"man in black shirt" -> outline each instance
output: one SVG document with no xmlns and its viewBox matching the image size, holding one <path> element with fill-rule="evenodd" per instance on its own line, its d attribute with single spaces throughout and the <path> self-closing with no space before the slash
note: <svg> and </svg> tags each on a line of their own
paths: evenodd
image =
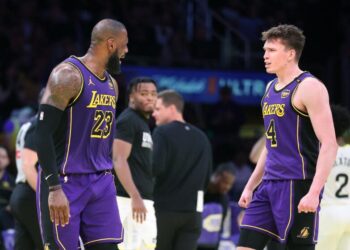
<svg viewBox="0 0 350 250">
<path fill-rule="evenodd" d="M 156 212 L 157 224 L 157 250 L 195 250 L 201 230 L 202 224 L 201 213 L 203 210 L 203 195 L 209 180 L 212 167 L 212 154 L 210 142 L 205 134 L 197 128 L 192 125 L 185 122 L 182 115 L 184 106 L 184 102 L 182 96 L 173 90 L 167 90 L 159 93 L 155 110 L 153 114 L 158 126 L 153 133 L 154 148 L 153 161 L 154 173 L 156 177 L 154 192 L 154 204 Z"/>
<path fill-rule="evenodd" d="M 22 125 L 17 135 L 16 142 L 16 163 L 17 169 L 16 186 L 12 194 L 10 202 L 12 212 L 16 220 L 15 225 L 16 234 L 15 235 L 15 249 L 26 249 L 31 250 L 43 248 L 37 214 L 36 203 L 36 194 L 35 194 L 37 183 L 37 175 L 38 175 L 36 166 L 38 162 L 38 159 L 34 142 L 36 123 L 36 115 L 28 122 Z"/>
<path fill-rule="evenodd" d="M 150 130 L 148 124 L 148 120 L 154 109 L 157 93 L 156 83 L 153 79 L 146 77 L 139 77 L 133 79 L 129 85 L 129 107 L 121 113 L 116 122 L 116 133 L 113 148 L 113 157 L 114 165 L 118 178 L 116 181 L 117 191 L 117 198 L 120 216 L 124 229 L 124 242 L 117 246 L 122 250 L 125 249 L 129 250 L 138 249 L 154 249 L 156 238 L 156 225 L 152 197 L 154 183 L 152 173 L 152 154 L 153 144 Z"/>
</svg>

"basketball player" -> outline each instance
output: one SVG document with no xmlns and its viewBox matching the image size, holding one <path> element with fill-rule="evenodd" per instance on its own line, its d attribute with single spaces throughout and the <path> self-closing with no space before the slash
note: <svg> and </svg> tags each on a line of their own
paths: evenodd
<svg viewBox="0 0 350 250">
<path fill-rule="evenodd" d="M 183 117 L 184 102 L 182 96 L 178 93 L 172 90 L 166 90 L 159 93 L 155 110 L 153 114 L 158 127 L 153 132 L 154 147 L 153 160 L 153 170 L 156 176 L 154 192 L 154 204 L 156 212 L 157 224 L 157 250 L 195 250 L 202 226 L 202 219 L 201 217 L 203 209 L 204 191 L 208 185 L 212 167 L 212 154 L 210 142 L 205 134 L 194 126 L 186 122 Z"/>
<path fill-rule="evenodd" d="M 350 248 L 350 185 L 349 181 L 350 175 L 350 145 L 345 143 L 344 138 L 345 132 L 350 129 L 350 114 L 346 108 L 339 106 L 331 106 L 336 135 L 339 146 L 336 159 L 330 174 L 327 180 L 325 187 L 321 204 L 320 217 L 320 223 L 319 240 L 316 246 L 316 250 L 346 250 Z"/>
<path fill-rule="evenodd" d="M 117 199 L 122 223 L 125 231 L 123 243 L 118 246 L 119 250 L 154 249 L 156 242 L 156 222 L 153 204 L 153 190 L 154 184 L 152 170 L 152 155 L 153 145 L 150 128 L 149 129 L 148 120 L 153 111 L 157 97 L 157 89 L 155 81 L 148 77 L 137 77 L 132 79 L 129 85 L 129 107 L 122 112 L 116 121 L 116 132 L 113 149 L 114 166 L 118 177 L 116 182 L 118 193 Z"/>
<path fill-rule="evenodd" d="M 322 189 L 335 159 L 337 146 L 327 90 L 325 86 L 311 74 L 300 69 L 298 63 L 305 41 L 305 37 L 300 29 L 292 25 L 279 25 L 262 33 L 262 38 L 264 42 L 264 59 L 266 71 L 277 76 L 274 80 L 269 83 L 262 101 L 262 110 L 264 121 L 266 141 L 266 146 L 261 153 L 256 167 L 242 193 L 239 203 L 241 207 L 247 208 L 242 222 L 238 249 L 263 249 L 270 238 L 274 239 L 287 244 L 288 249 L 309 250 L 314 249 L 317 240 L 319 203 Z M 259 186 L 253 196 L 253 191 Z"/>
<path fill-rule="evenodd" d="M 40 185 L 38 189 L 40 214 L 40 222 L 42 226 L 45 249 L 76 249 L 78 245 L 78 238 L 80 234 L 86 249 L 112 250 L 116 248 L 117 243 L 123 240 L 123 232 L 115 199 L 116 193 L 112 171 L 113 166 L 111 154 L 113 141 L 116 103 L 118 94 L 117 84 L 109 73 L 118 73 L 120 61 L 128 51 L 127 45 L 128 39 L 126 28 L 122 23 L 111 19 L 104 19 L 96 24 L 92 30 L 90 47 L 86 54 L 80 58 L 73 56 L 56 66 L 51 73 L 39 110 L 36 134 L 36 142 L 39 161 L 42 171 L 39 171 Z"/>
</svg>

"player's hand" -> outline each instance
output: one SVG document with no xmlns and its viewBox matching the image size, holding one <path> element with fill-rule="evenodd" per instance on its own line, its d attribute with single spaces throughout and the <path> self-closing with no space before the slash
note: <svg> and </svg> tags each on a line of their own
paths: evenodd
<svg viewBox="0 0 350 250">
<path fill-rule="evenodd" d="M 245 189 L 244 189 L 238 203 L 240 207 L 245 208 L 247 208 L 251 201 L 252 200 L 253 192 L 249 190 Z"/>
<path fill-rule="evenodd" d="M 54 191 L 50 191 L 49 194 L 48 198 L 48 202 L 50 213 L 50 218 L 52 222 L 56 225 L 60 225 L 63 227 L 69 223 L 70 211 L 69 203 L 65 194 L 62 189 L 62 188 L 59 189 Z"/>
<path fill-rule="evenodd" d="M 302 212 L 307 213 L 312 212 L 310 213 L 315 213 L 318 207 L 319 203 L 319 195 L 315 194 L 307 193 L 300 201 L 298 205 L 298 212 L 300 213 Z"/>
<path fill-rule="evenodd" d="M 142 223 L 146 220 L 146 216 L 147 210 L 141 197 L 139 195 L 131 198 L 132 211 L 133 219 L 137 221 L 136 222 Z"/>
</svg>

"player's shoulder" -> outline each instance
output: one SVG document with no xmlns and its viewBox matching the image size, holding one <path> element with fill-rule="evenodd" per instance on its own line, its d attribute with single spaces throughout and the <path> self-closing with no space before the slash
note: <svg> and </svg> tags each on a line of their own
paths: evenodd
<svg viewBox="0 0 350 250">
<path fill-rule="evenodd" d="M 68 82 L 74 83 L 75 82 L 81 83 L 82 79 L 82 77 L 80 72 L 78 68 L 72 64 L 66 62 L 62 62 L 56 66 L 52 71 L 50 77 L 52 81 L 50 82 L 58 84 L 64 84 Z"/>
<path fill-rule="evenodd" d="M 76 67 L 71 64 L 64 62 L 62 62 L 53 69 L 49 77 L 44 95 L 43 96 L 42 103 L 50 104 L 51 105 L 62 110 L 66 108 L 68 104 L 78 96 L 82 88 L 83 84 L 83 79 L 80 72 Z"/>
<path fill-rule="evenodd" d="M 310 88 L 311 89 L 316 87 L 317 88 L 324 88 L 325 86 L 324 84 L 320 79 L 313 75 L 309 73 L 300 83 L 300 87 L 306 88 Z"/>
<path fill-rule="evenodd" d="M 325 85 L 321 80 L 316 77 L 312 75 L 310 75 L 304 79 L 299 83 L 298 90 L 298 94 L 302 94 L 306 99 L 314 98 L 324 96 L 328 96 L 328 91 Z"/>
</svg>

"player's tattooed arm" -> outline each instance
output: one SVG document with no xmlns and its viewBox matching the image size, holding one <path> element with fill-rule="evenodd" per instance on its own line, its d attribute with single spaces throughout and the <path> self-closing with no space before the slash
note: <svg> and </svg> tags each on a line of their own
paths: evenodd
<svg viewBox="0 0 350 250">
<path fill-rule="evenodd" d="M 39 107 L 39 113 L 36 131 L 36 142 L 38 157 L 41 166 L 47 183 L 49 187 L 48 205 L 49 207 L 51 221 L 57 225 L 65 226 L 69 223 L 70 209 L 68 200 L 62 189 L 58 174 L 59 171 L 56 160 L 56 153 L 53 138 L 53 134 L 59 126 L 62 117 L 66 108 L 73 99 L 78 95 L 82 85 L 82 78 L 80 73 L 74 66 L 67 63 L 62 63 L 53 69 L 49 78 L 41 104 Z"/>
<path fill-rule="evenodd" d="M 61 63 L 57 67 L 53 69 L 49 78 L 45 92 L 42 100 L 42 104 L 47 104 L 55 107 L 61 110 L 63 110 L 67 107 L 71 100 L 73 100 L 79 93 L 82 86 L 82 78 L 80 72 L 74 66 L 67 63 Z"/>
</svg>

